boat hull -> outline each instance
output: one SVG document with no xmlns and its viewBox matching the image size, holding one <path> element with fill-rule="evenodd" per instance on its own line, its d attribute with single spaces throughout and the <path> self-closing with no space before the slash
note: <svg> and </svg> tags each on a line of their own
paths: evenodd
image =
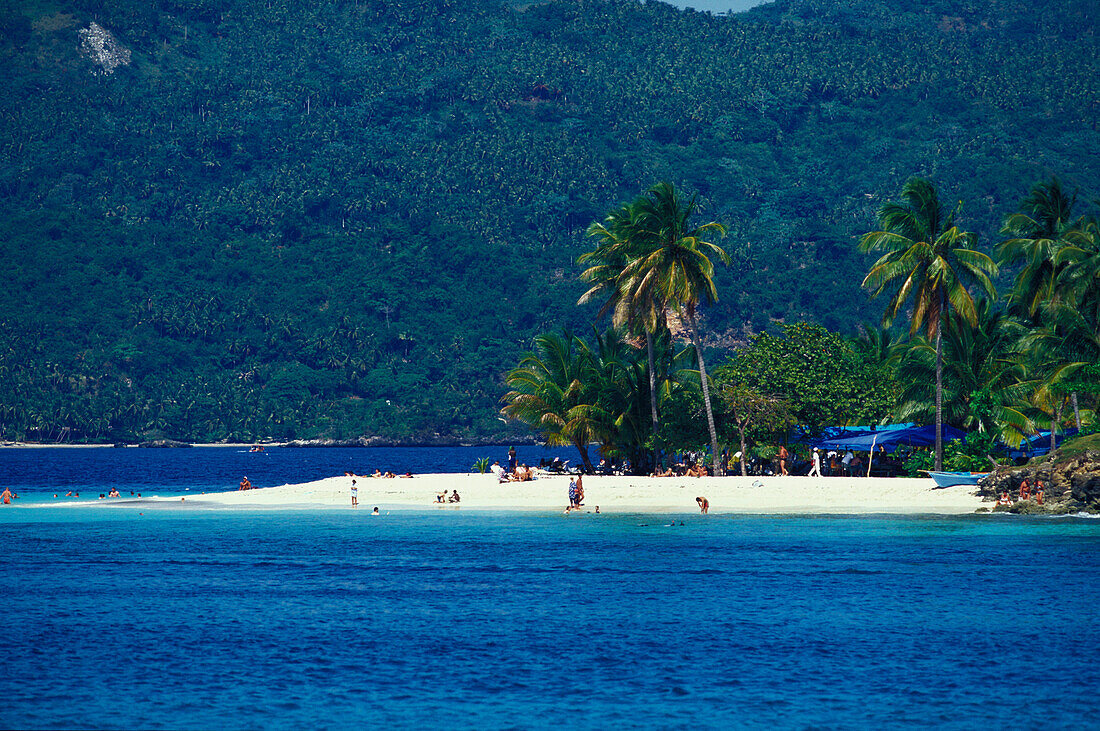
<svg viewBox="0 0 1100 731">
<path fill-rule="evenodd" d="M 985 472 L 943 472 L 929 471 L 928 473 L 939 487 L 947 487 L 959 485 L 977 485 L 979 479 L 986 476 L 991 473 Z"/>
</svg>

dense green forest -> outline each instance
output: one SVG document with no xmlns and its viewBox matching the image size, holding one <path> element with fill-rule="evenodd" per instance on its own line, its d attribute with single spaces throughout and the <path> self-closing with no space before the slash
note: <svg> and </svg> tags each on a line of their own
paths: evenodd
<svg viewBox="0 0 1100 731">
<path fill-rule="evenodd" d="M 660 179 L 699 194 L 702 216 L 725 224 L 732 265 L 714 270 L 719 302 L 700 311 L 704 348 L 725 354 L 760 332 L 807 320 L 847 334 L 882 312 L 859 288 L 870 259 L 856 248 L 882 203 L 915 174 L 935 180 L 944 196 L 963 201 L 960 217 L 987 251 L 997 242 L 1003 218 L 1036 182 L 1055 172 L 1086 201 L 1100 190 L 1093 150 L 1100 149 L 1097 7 L 1091 0 L 975 0 L 783 0 L 729 18 L 675 9 L 662 3 L 562 1 L 517 6 L 493 0 L 414 0 L 293 3 L 278 0 L 8 1 L 0 11 L 0 60 L 6 91 L 0 105 L 0 437 L 45 440 L 115 440 L 162 436 L 202 440 L 375 435 L 400 439 L 489 439 L 518 433 L 498 419 L 505 376 L 538 334 L 564 326 L 588 329 L 597 306 L 575 306 L 584 289 L 575 258 L 591 248 L 585 227 Z"/>
</svg>

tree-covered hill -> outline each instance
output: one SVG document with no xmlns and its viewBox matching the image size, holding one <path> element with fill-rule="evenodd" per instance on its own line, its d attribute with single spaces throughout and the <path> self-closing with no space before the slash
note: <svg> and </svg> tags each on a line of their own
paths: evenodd
<svg viewBox="0 0 1100 731">
<path fill-rule="evenodd" d="M 1088 197 L 1100 190 L 1094 150 L 1100 149 L 1097 8 L 1091 0 L 787 0 L 728 18 L 681 10 L 656 2 L 565 0 L 516 6 L 493 0 L 354 0 L 306 3 L 277 0 L 8 1 L 0 11 L 0 63 L 6 87 L 0 106 L 0 431 L 4 438 L 122 439 L 157 434 L 202 440 L 374 435 L 402 438 L 488 438 L 509 433 L 497 417 L 505 373 L 536 334 L 564 324 L 586 329 L 595 309 L 574 306 L 584 287 L 575 263 L 587 224 L 660 179 L 700 194 L 705 217 L 726 223 L 733 266 L 717 271 L 721 301 L 705 313 L 711 348 L 727 348 L 776 323 L 807 319 L 848 331 L 879 312 L 858 289 L 867 262 L 854 246 L 882 201 L 916 173 L 934 179 L 946 195 L 964 201 L 962 219 L 991 247 L 1004 216 L 1036 180 L 1055 172 Z"/>
</svg>

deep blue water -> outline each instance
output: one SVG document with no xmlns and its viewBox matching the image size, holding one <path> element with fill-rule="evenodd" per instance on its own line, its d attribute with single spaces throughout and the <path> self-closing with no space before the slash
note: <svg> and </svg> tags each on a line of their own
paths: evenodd
<svg viewBox="0 0 1100 731">
<path fill-rule="evenodd" d="M 508 446 L 481 447 L 325 448 L 290 448 L 268 447 L 264 453 L 251 453 L 240 447 L 203 447 L 178 449 L 104 448 L 0 448 L 0 483 L 30 500 L 49 498 L 55 493 L 80 492 L 82 498 L 108 492 L 113 487 L 124 493 L 135 492 L 164 494 L 237 490 L 241 478 L 247 475 L 255 488 L 305 482 L 343 474 L 346 470 L 365 475 L 376 469 L 398 473 L 468 473 L 479 458 L 488 457 L 506 466 Z M 556 456 L 575 464 L 580 462 L 575 450 L 567 448 L 550 449 L 534 446 L 516 446 L 517 458 L 521 463 L 538 464 L 540 459 Z"/>
<path fill-rule="evenodd" d="M 5 629 L 0 634 L 0 728 L 358 728 L 369 726 L 448 728 L 765 727 L 1096 727 L 1100 681 L 1100 520 L 1009 516 L 921 517 L 729 517 L 395 511 L 378 517 L 348 510 L 255 512 L 136 507 L 0 507 L 0 585 Z"/>
</svg>

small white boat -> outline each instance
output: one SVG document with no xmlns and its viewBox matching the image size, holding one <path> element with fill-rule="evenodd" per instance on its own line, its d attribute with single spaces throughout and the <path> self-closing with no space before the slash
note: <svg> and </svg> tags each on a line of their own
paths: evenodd
<svg viewBox="0 0 1100 731">
<path fill-rule="evenodd" d="M 948 487 L 958 485 L 976 485 L 979 479 L 988 475 L 990 472 L 949 472 L 927 471 L 927 473 L 936 483 L 938 487 Z"/>
</svg>

